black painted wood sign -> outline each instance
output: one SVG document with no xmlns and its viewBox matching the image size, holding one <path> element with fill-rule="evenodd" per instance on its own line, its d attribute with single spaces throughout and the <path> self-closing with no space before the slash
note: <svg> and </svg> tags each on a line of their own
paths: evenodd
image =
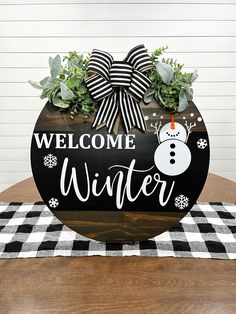
<svg viewBox="0 0 236 314">
<path fill-rule="evenodd" d="M 59 219 L 70 222 L 70 227 L 85 235 L 96 239 L 108 241 L 135 241 L 145 239 L 155 235 L 167 229 L 179 220 L 190 210 L 197 199 L 204 185 L 208 171 L 209 161 L 209 141 L 207 131 L 202 117 L 193 102 L 183 113 L 173 117 L 154 102 L 148 105 L 141 104 L 147 131 L 143 132 L 137 129 L 132 129 L 128 134 L 124 133 L 121 123 L 117 133 L 108 134 L 106 128 L 92 129 L 91 124 L 94 119 L 93 115 L 88 122 L 84 122 L 79 116 L 72 121 L 67 114 L 56 110 L 52 104 L 48 102 L 39 117 L 32 136 L 31 159 L 33 175 L 39 191 L 44 201 Z"/>
</svg>

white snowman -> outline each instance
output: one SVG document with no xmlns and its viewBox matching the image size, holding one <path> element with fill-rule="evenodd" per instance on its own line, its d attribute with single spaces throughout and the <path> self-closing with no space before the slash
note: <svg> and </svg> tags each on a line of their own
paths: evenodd
<svg viewBox="0 0 236 314">
<path fill-rule="evenodd" d="M 158 141 L 160 144 L 157 148 L 154 154 L 154 161 L 157 168 L 164 174 L 171 176 L 176 176 L 181 174 L 186 171 L 189 166 L 191 162 L 191 153 L 189 148 L 187 144 L 188 139 L 191 132 L 191 128 L 196 126 L 196 123 L 190 123 L 189 126 L 186 120 L 185 124 L 186 128 L 179 123 L 173 121 L 162 126 L 161 121 L 150 125 L 157 130 L 153 133 L 157 135 Z"/>
</svg>

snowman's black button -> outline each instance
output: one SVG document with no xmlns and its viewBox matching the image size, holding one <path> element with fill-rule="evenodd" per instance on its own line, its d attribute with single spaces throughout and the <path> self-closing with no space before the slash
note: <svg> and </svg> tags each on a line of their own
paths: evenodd
<svg viewBox="0 0 236 314">
<path fill-rule="evenodd" d="M 174 159 L 170 159 L 170 163 L 173 164 L 175 163 L 175 160 Z"/>
<path fill-rule="evenodd" d="M 173 143 L 171 144 L 170 145 L 170 146 L 172 149 L 175 148 L 175 144 Z"/>
<path fill-rule="evenodd" d="M 175 156 L 175 152 L 171 151 L 170 154 L 170 156 L 173 156 L 171 157 Z"/>
</svg>

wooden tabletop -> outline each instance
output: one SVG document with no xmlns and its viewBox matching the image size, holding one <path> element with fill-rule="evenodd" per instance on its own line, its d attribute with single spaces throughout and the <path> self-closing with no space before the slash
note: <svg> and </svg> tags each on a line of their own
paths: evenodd
<svg viewBox="0 0 236 314">
<path fill-rule="evenodd" d="M 52 258 L 19 259 L 0 260 L 0 313 L 103 313 L 146 313 L 186 313 L 190 314 L 213 313 L 235 313 L 236 305 L 236 261 L 202 259 L 138 257 L 56 257 Z M 236 183 L 214 175 L 210 174 L 203 192 L 198 201 L 213 201 L 236 202 Z M 0 201 L 17 201 L 34 202 L 42 199 L 37 192 L 32 177 L 19 183 L 0 194 Z"/>
</svg>

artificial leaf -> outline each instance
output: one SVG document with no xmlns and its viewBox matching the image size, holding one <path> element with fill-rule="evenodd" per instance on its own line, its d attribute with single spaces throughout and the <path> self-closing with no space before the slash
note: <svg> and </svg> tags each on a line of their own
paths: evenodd
<svg viewBox="0 0 236 314">
<path fill-rule="evenodd" d="M 147 104 L 153 101 L 154 97 L 154 94 L 156 92 L 152 89 L 148 89 L 145 93 L 143 99 L 144 103 Z"/>
<path fill-rule="evenodd" d="M 37 89 L 41 89 L 40 90 L 44 88 L 39 84 L 36 82 L 34 82 L 30 80 L 27 82 L 29 82 L 31 86 Z"/>
<path fill-rule="evenodd" d="M 63 100 L 67 100 L 71 99 L 75 96 L 74 94 L 71 90 L 67 88 L 66 84 L 64 82 L 60 82 L 61 93 L 61 97 Z"/>
<path fill-rule="evenodd" d="M 38 83 L 43 87 L 45 87 L 45 86 L 47 83 L 49 79 L 49 77 L 47 77 L 43 79 Z"/>
<path fill-rule="evenodd" d="M 186 83 L 182 83 L 181 85 L 182 89 L 184 89 L 187 93 L 191 94 L 192 91 L 191 86 L 190 84 Z"/>
<path fill-rule="evenodd" d="M 48 90 L 46 89 L 44 89 L 41 94 L 40 97 L 40 99 L 44 99 L 48 97 L 47 94 L 48 94 Z"/>
<path fill-rule="evenodd" d="M 56 78 L 59 74 L 61 69 L 61 59 L 59 55 L 58 55 L 52 60 L 51 65 L 51 72 L 50 70 L 52 78 Z"/>
<path fill-rule="evenodd" d="M 193 98 L 193 90 L 194 89 L 190 88 L 190 92 L 187 92 L 186 95 L 188 101 L 191 101 Z"/>
<path fill-rule="evenodd" d="M 52 88 L 56 86 L 59 86 L 59 81 L 54 79 L 51 77 L 50 76 L 44 86 L 44 88 Z"/>
<path fill-rule="evenodd" d="M 173 77 L 174 73 L 174 71 L 172 67 L 168 64 L 164 62 L 160 62 L 156 65 L 156 69 L 158 73 L 161 77 L 164 83 L 168 85 L 169 85 Z"/>
<path fill-rule="evenodd" d="M 53 91 L 51 96 L 51 100 L 54 106 L 59 107 L 65 109 L 69 107 L 69 105 L 67 101 L 62 99 L 61 96 L 60 88 L 58 87 L 59 88 L 55 88 L 54 91 Z"/>
<path fill-rule="evenodd" d="M 51 69 L 52 66 L 53 58 L 51 57 L 49 57 L 48 62 Z"/>
<path fill-rule="evenodd" d="M 53 99 L 53 105 L 60 108 L 65 109 L 69 108 L 70 105 L 69 104 L 65 102 L 61 99 L 57 97 L 56 97 L 54 98 Z"/>
<path fill-rule="evenodd" d="M 192 84 L 198 77 L 197 69 L 195 69 L 192 74 L 191 81 Z"/>
<path fill-rule="evenodd" d="M 179 96 L 179 101 L 178 112 L 182 112 L 187 108 L 188 104 L 188 102 L 186 94 L 186 90 L 182 89 L 181 90 Z"/>
<path fill-rule="evenodd" d="M 193 90 L 190 85 L 191 84 L 183 84 L 182 87 L 183 91 L 184 89 L 185 95 L 188 101 L 192 100 L 193 96 Z"/>
<path fill-rule="evenodd" d="M 156 99 L 158 99 L 161 103 L 161 104 L 165 106 L 166 105 L 161 96 L 161 92 L 159 88 L 157 94 L 156 92 L 157 96 L 156 94 Z"/>
</svg>

